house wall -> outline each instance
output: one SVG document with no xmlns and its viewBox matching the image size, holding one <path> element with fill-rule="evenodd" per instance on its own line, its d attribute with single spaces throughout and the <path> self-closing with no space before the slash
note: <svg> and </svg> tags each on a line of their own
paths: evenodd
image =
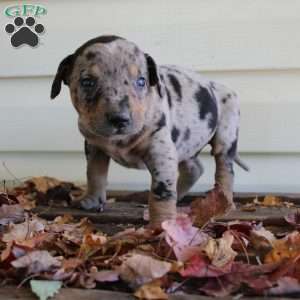
<svg viewBox="0 0 300 300">
<path fill-rule="evenodd" d="M 85 41 L 98 35 L 111 33 L 123 36 L 134 41 L 143 49 L 152 55 L 158 63 L 180 64 L 196 70 L 235 89 L 240 96 L 241 110 L 241 122 L 239 150 L 243 158 L 251 167 L 251 172 L 247 173 L 237 167 L 235 189 L 242 191 L 299 191 L 300 171 L 300 57 L 299 53 L 300 45 L 300 0 L 281 0 L 192 0 L 185 2 L 178 0 L 118 0 L 80 1 L 52 0 L 48 1 L 30 1 L 31 4 L 43 4 L 47 9 L 47 15 L 38 19 L 47 29 L 41 37 L 41 45 L 34 49 L 24 46 L 16 50 L 10 45 L 8 36 L 4 30 L 0 30 L 0 159 L 0 179 L 12 179 L 12 172 L 16 178 L 22 178 L 34 175 L 48 175 L 70 180 L 85 181 L 85 167 L 82 138 L 77 131 L 76 114 L 71 105 L 66 86 L 56 100 L 50 101 L 50 86 L 59 62 Z M 111 188 L 141 189 L 147 186 L 150 179 L 147 172 L 124 169 L 116 164 L 112 164 L 109 180 Z M 206 172 L 194 190 L 204 190 L 213 183 L 214 164 L 207 152 L 202 154 Z M 7 6 L 17 3 L 14 1 L 0 1 L 0 12 Z M 2 14 L 0 28 L 12 20 Z"/>
</svg>

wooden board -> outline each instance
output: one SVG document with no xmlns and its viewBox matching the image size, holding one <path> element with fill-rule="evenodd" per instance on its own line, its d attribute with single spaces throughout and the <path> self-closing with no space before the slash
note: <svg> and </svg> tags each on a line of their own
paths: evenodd
<svg viewBox="0 0 300 300">
<path fill-rule="evenodd" d="M 143 225 L 147 223 L 144 219 L 144 213 L 147 207 L 147 191 L 134 193 L 130 192 L 115 191 L 108 193 L 108 198 L 116 201 L 107 204 L 104 212 L 90 212 L 73 208 L 57 207 L 39 206 L 33 211 L 40 216 L 47 219 L 53 219 L 57 216 L 66 214 L 70 214 L 79 219 L 87 217 L 101 230 L 109 234 L 111 234 L 128 227 L 139 225 Z M 255 211 L 243 211 L 243 205 L 251 202 L 258 195 L 249 193 L 245 194 L 241 193 L 235 196 L 235 202 L 237 205 L 237 210 L 230 212 L 227 216 L 215 219 L 218 221 L 232 221 L 236 220 L 261 222 L 265 225 L 286 226 L 287 224 L 284 218 L 287 214 L 298 209 L 300 205 L 300 194 L 281 195 L 283 201 L 287 201 L 294 204 L 294 207 L 289 208 L 285 207 L 262 207 L 258 206 Z M 178 206 L 186 206 L 197 197 L 203 197 L 204 194 L 195 193 L 186 197 Z M 257 197 L 261 200 L 264 196 L 261 194 Z"/>
<path fill-rule="evenodd" d="M 128 300 L 136 300 L 136 298 L 132 295 L 124 293 L 114 292 L 99 290 L 85 290 L 69 288 L 64 288 L 55 296 L 50 299 L 57 300 L 70 300 L 68 299 L 77 300 L 87 299 L 90 300 Z M 23 288 L 17 289 L 14 287 L 4 287 L 0 289 L 0 300 L 15 300 L 19 299 L 26 300 L 35 300 L 38 298 L 28 289 Z M 217 299 L 213 298 L 204 296 L 192 295 L 170 295 L 168 300 L 206 300 Z M 264 297 L 247 297 L 243 298 L 238 298 L 244 300 L 262 300 L 267 299 Z M 286 300 L 290 298 L 272 297 L 271 300 Z M 232 299 L 232 297 L 225 297 L 224 300 L 228 299 Z"/>
</svg>

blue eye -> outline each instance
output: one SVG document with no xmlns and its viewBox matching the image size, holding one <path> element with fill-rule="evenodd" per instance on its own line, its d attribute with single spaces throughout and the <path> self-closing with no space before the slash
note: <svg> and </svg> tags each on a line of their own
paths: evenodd
<svg viewBox="0 0 300 300">
<path fill-rule="evenodd" d="M 136 83 L 139 88 L 143 88 L 145 86 L 146 82 L 145 78 L 143 77 L 139 77 L 136 82 Z"/>
</svg>

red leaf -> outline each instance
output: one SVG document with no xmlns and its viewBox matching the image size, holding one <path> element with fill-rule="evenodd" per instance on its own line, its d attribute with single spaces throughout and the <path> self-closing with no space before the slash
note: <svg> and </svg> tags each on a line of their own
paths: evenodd
<svg viewBox="0 0 300 300">
<path fill-rule="evenodd" d="M 231 271 L 232 263 L 230 263 L 220 268 L 215 267 L 210 264 L 209 259 L 203 256 L 199 255 L 194 255 L 187 263 L 185 269 L 180 272 L 180 274 L 184 277 L 195 277 L 199 278 L 208 277 L 218 277 L 226 274 L 230 272 Z"/>
<path fill-rule="evenodd" d="M 213 218 L 225 215 L 229 211 L 234 207 L 232 201 L 228 200 L 221 188 L 217 185 L 214 189 L 207 194 L 206 198 L 197 199 L 191 203 L 191 216 L 194 218 L 195 222 L 199 227 L 204 225 Z"/>
</svg>

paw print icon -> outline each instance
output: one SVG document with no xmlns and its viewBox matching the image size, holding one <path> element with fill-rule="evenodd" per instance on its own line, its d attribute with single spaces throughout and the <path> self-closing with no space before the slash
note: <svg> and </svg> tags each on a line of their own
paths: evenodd
<svg viewBox="0 0 300 300">
<path fill-rule="evenodd" d="M 36 22 L 34 18 L 32 17 L 27 17 L 25 21 L 23 17 L 17 17 L 14 19 L 14 23 L 10 23 L 5 26 L 5 30 L 7 33 L 11 35 L 11 45 L 14 47 L 18 47 L 24 44 L 33 47 L 37 46 L 39 43 L 39 35 L 43 33 L 44 33 L 45 29 L 43 25 L 38 23 L 37 25 Z"/>
</svg>

